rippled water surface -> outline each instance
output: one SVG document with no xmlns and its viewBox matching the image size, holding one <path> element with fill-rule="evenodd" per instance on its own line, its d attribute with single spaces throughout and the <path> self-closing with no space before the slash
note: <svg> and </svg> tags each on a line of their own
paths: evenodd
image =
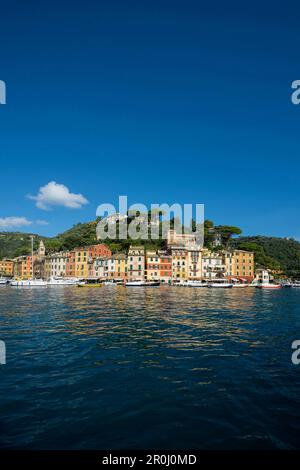
<svg viewBox="0 0 300 470">
<path fill-rule="evenodd" d="M 0 367 L 0 446 L 7 448 L 97 449 L 114 448 L 191 448 L 195 449 L 270 448 L 300 448 L 300 367 L 291 363 L 291 342 L 300 338 L 300 291 L 288 289 L 262 292 L 256 289 L 228 290 L 173 288 L 141 288 L 105 287 L 98 289 L 83 289 L 68 287 L 25 290 L 2 287 L 0 291 L 0 338 L 7 343 L 7 364 Z"/>
</svg>

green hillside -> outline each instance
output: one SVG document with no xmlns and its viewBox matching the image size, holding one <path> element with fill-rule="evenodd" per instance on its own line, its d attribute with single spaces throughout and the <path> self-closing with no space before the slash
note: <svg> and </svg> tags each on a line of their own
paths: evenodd
<svg viewBox="0 0 300 470">
<path fill-rule="evenodd" d="M 37 248 L 40 240 L 42 239 L 46 243 L 47 238 L 40 236 L 36 234 L 32 234 L 19 232 L 0 232 L 0 259 L 4 258 L 12 258 L 17 256 L 29 254 L 31 251 L 31 242 L 30 235 L 34 235 L 35 239 L 34 244 L 35 249 Z"/>
<path fill-rule="evenodd" d="M 233 241 L 234 246 L 242 249 L 254 251 L 255 255 L 255 262 L 257 267 L 269 267 L 270 269 L 281 270 L 289 277 L 300 278 L 300 243 L 293 239 L 259 236 L 252 236 L 250 237 L 241 237 Z"/>
</svg>

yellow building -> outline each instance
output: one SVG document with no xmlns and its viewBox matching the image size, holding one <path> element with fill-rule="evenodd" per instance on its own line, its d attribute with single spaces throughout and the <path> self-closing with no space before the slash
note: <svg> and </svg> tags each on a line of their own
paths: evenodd
<svg viewBox="0 0 300 470">
<path fill-rule="evenodd" d="M 146 280 L 150 281 L 155 280 L 159 280 L 160 278 L 160 258 L 156 251 L 147 251 L 146 254 L 146 269 L 145 274 Z"/>
<path fill-rule="evenodd" d="M 88 278 L 89 276 L 89 260 L 88 251 L 85 246 L 82 248 L 77 248 L 73 251 L 75 251 L 75 277 L 82 278 Z"/>
<path fill-rule="evenodd" d="M 13 276 L 14 267 L 14 263 L 13 260 L 7 259 L 2 259 L 4 260 L 0 260 L 0 276 L 4 276 L 11 277 Z"/>
<path fill-rule="evenodd" d="M 114 278 L 120 280 L 128 279 L 127 278 L 128 268 L 127 261 L 127 257 L 125 254 L 121 253 L 113 255 L 114 263 Z"/>
<path fill-rule="evenodd" d="M 225 253 L 224 258 L 225 256 L 226 275 L 230 278 L 235 277 L 233 278 L 242 279 L 249 281 L 253 280 L 254 276 L 254 253 L 249 251 L 241 250 L 234 250 L 233 252 L 229 252 Z"/>
<path fill-rule="evenodd" d="M 183 247 L 172 247 L 171 251 L 172 257 L 172 281 L 175 282 L 180 282 L 188 279 L 188 259 L 187 250 Z"/>
</svg>

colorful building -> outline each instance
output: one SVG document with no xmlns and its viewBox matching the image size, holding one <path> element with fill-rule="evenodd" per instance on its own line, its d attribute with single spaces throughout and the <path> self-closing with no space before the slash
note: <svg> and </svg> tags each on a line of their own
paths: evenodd
<svg viewBox="0 0 300 470">
<path fill-rule="evenodd" d="M 172 277 L 172 257 L 166 253 L 162 251 L 147 251 L 146 256 L 146 265 L 145 276 L 147 281 L 155 280 L 159 280 L 163 283 L 171 283 Z"/>
<path fill-rule="evenodd" d="M 66 277 L 66 269 L 67 261 L 69 257 L 69 252 L 57 252 L 59 253 L 52 254 L 50 257 L 50 276 L 53 277 Z"/>
<path fill-rule="evenodd" d="M 31 279 L 32 277 L 32 258 L 33 257 L 24 255 L 25 256 L 21 256 L 14 259 L 14 277 L 24 279 Z"/>
<path fill-rule="evenodd" d="M 114 278 L 117 280 L 126 280 L 128 276 L 128 268 L 127 257 L 125 254 L 121 253 L 120 254 L 116 254 L 113 256 L 114 262 L 114 271 L 115 269 Z"/>
<path fill-rule="evenodd" d="M 235 250 L 232 252 L 226 252 L 224 255 L 224 259 L 226 270 L 226 276 L 230 279 L 235 278 L 239 280 L 252 281 L 254 277 L 254 253 L 243 250 Z"/>
<path fill-rule="evenodd" d="M 197 249 L 193 249 L 191 248 L 187 250 L 187 257 L 188 275 L 188 279 L 191 280 L 201 280 L 202 276 L 202 254 L 201 250 Z"/>
<path fill-rule="evenodd" d="M 10 259 L 2 259 L 4 260 L 0 260 L 0 276 L 11 277 L 13 276 L 14 268 L 14 261 Z"/>
<path fill-rule="evenodd" d="M 219 254 L 211 253 L 205 250 L 202 256 L 202 278 L 206 279 L 210 279 L 221 278 L 225 276 L 226 269 L 223 261 L 223 257 Z"/>
<path fill-rule="evenodd" d="M 66 260 L 66 277 L 70 278 L 75 277 L 76 266 L 76 262 L 75 251 L 71 250 L 69 253 Z"/>
<path fill-rule="evenodd" d="M 128 279 L 133 280 L 145 280 L 145 250 L 143 246 L 130 246 L 128 254 L 128 261 L 127 259 L 128 267 Z"/>
<path fill-rule="evenodd" d="M 176 283 L 181 282 L 187 280 L 188 276 L 188 258 L 187 251 L 184 246 L 180 247 L 174 247 L 174 245 L 171 249 L 172 259 L 172 281 Z"/>
</svg>

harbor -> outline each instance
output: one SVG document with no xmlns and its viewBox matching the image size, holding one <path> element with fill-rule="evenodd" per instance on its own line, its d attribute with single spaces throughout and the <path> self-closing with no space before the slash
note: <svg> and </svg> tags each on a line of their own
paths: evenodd
<svg viewBox="0 0 300 470">
<path fill-rule="evenodd" d="M 277 271 L 273 272 L 266 268 L 256 266 L 254 253 L 250 251 L 223 247 L 217 235 L 216 243 L 213 250 L 197 244 L 195 235 L 178 233 L 174 230 L 169 230 L 164 249 L 156 250 L 145 249 L 144 245 L 130 245 L 127 252 L 123 253 L 119 252 L 113 254 L 108 245 L 101 243 L 76 248 L 72 250 L 60 252 L 47 252 L 44 242 L 40 240 L 38 250 L 34 250 L 34 236 L 31 236 L 31 255 L 17 257 L 11 260 L 7 259 L 0 261 L 0 287 L 8 284 L 12 287 L 54 287 L 67 286 L 90 287 L 115 286 L 134 287 L 150 287 L 171 286 L 196 288 L 225 289 L 254 287 L 262 289 L 298 288 L 300 283 L 297 279 L 290 279 Z"/>
<path fill-rule="evenodd" d="M 37 449 L 141 449 L 145 448 L 248 449 L 290 449 L 298 446 L 300 376 L 298 368 L 291 363 L 291 343 L 300 327 L 299 306 L 300 290 L 286 288 L 268 292 L 257 289 L 199 289 L 162 286 L 158 289 L 138 288 L 120 288 L 83 289 L 67 286 L 62 288 L 30 289 L 0 288 L 1 337 L 7 344 L 7 364 L 1 368 L 0 392 L 2 397 L 0 405 L 1 421 L 0 448 Z"/>
</svg>

